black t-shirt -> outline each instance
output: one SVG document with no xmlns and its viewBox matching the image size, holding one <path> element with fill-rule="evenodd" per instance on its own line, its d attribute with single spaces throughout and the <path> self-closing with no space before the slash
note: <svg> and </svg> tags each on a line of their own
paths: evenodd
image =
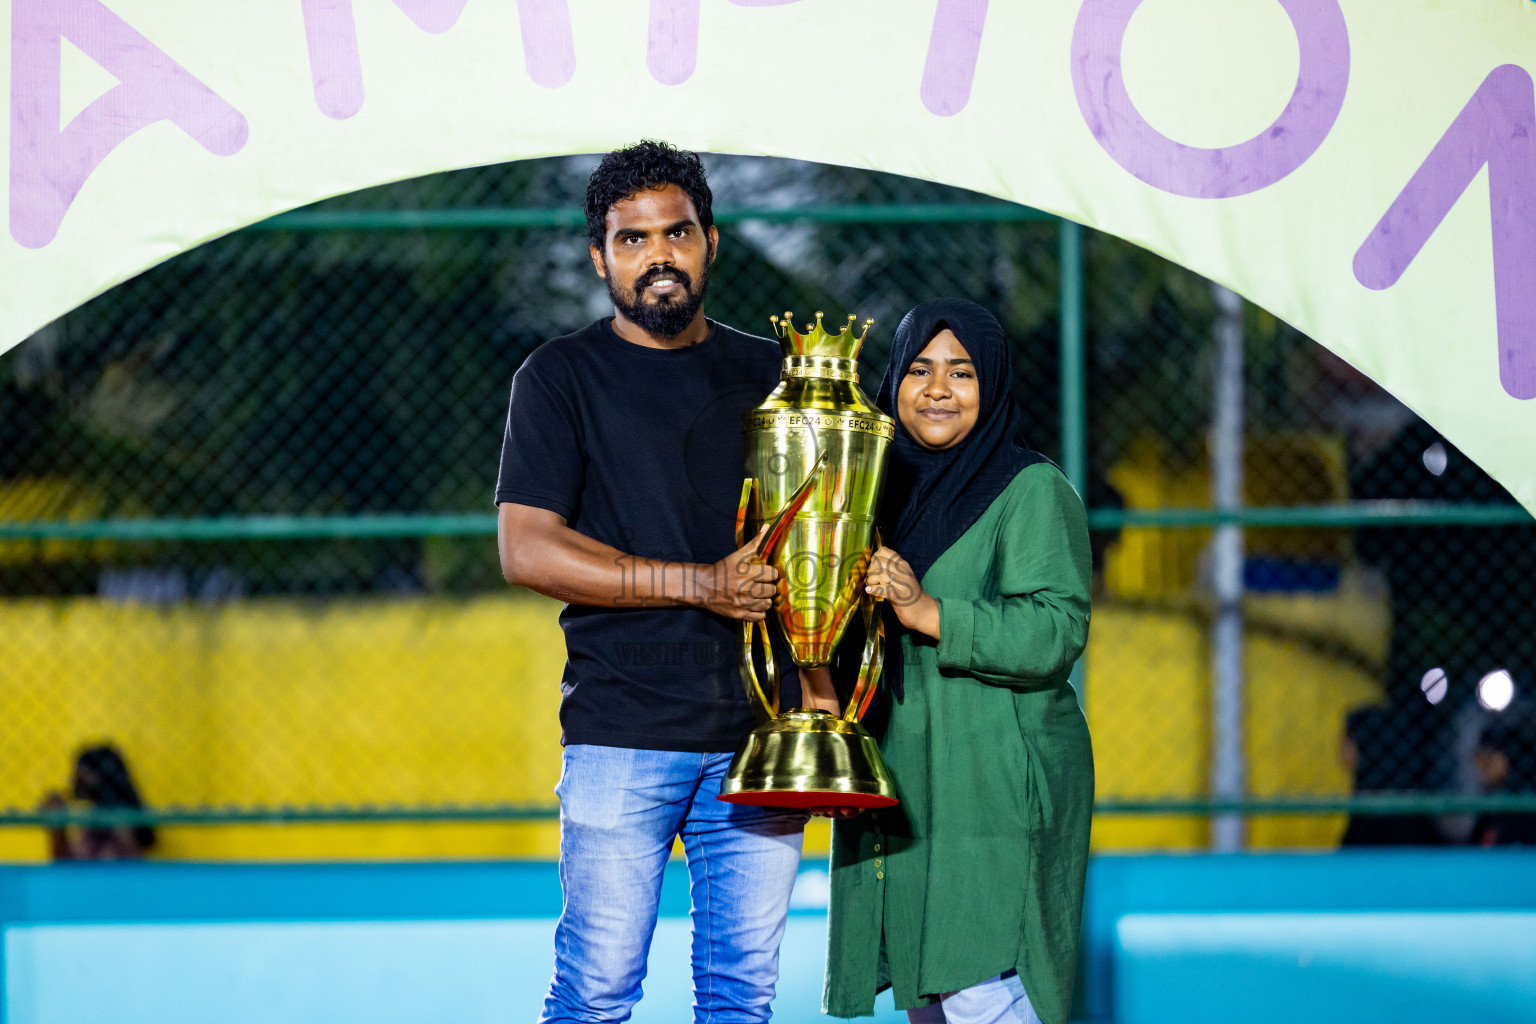
<svg viewBox="0 0 1536 1024">
<path fill-rule="evenodd" d="M 549 341 L 534 351 L 514 376 L 495 499 L 556 511 L 573 529 L 632 556 L 711 564 L 731 553 L 744 464 L 741 415 L 764 400 L 778 383 L 780 360 L 777 344 L 715 323 L 705 340 L 682 350 L 652 349 L 622 340 L 606 318 L 576 333 Z M 559 616 L 568 646 L 560 714 L 564 743 L 700 752 L 733 751 L 754 723 L 738 669 L 741 623 L 691 607 L 619 608 L 567 605 Z M 784 690 L 781 706 L 796 706 L 799 680 L 777 644 Z M 648 588 L 649 579 L 630 570 L 624 580 Z"/>
</svg>

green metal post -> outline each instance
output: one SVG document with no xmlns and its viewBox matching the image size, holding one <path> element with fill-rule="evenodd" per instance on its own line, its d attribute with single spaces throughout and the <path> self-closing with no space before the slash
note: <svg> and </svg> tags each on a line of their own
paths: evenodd
<svg viewBox="0 0 1536 1024">
<path fill-rule="evenodd" d="M 1086 403 L 1086 378 L 1084 274 L 1081 225 L 1063 218 L 1059 223 L 1060 450 L 1063 470 L 1069 481 L 1087 504 Z M 1085 655 L 1074 665 L 1071 681 L 1086 711 Z"/>
<path fill-rule="evenodd" d="M 1060 351 L 1060 425 L 1062 468 L 1069 481 L 1086 502 L 1087 472 L 1086 443 L 1086 366 L 1084 326 L 1084 280 L 1081 225 L 1064 219 L 1059 222 L 1060 297 L 1059 337 Z"/>
</svg>

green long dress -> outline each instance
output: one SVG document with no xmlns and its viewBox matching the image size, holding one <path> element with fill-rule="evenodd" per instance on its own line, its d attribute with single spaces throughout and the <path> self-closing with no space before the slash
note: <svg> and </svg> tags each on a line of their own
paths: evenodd
<svg viewBox="0 0 1536 1024">
<path fill-rule="evenodd" d="M 834 823 L 828 961 L 823 1010 L 840 1018 L 872 1014 L 876 992 L 890 984 L 897 1009 L 911 1009 L 1015 968 L 1043 1024 L 1067 1024 L 1073 985 L 1093 797 L 1093 762 L 1087 726 L 1067 677 L 1087 639 L 1091 562 L 1083 503 L 1055 465 L 1040 462 L 1022 470 L 975 523 L 931 566 L 921 583 L 941 604 L 941 639 L 904 637 L 904 700 L 894 705 L 880 748 L 897 784 L 900 806 Z"/>
</svg>

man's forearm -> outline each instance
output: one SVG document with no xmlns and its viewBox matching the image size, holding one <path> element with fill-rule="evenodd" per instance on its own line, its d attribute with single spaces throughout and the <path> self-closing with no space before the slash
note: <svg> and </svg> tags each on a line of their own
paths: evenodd
<svg viewBox="0 0 1536 1024">
<path fill-rule="evenodd" d="M 503 564 L 508 581 L 567 603 L 601 607 L 653 607 L 678 606 L 696 603 L 698 570 L 709 568 L 695 563 L 654 560 L 627 553 L 566 527 L 556 527 L 531 535 L 502 539 Z"/>
<path fill-rule="evenodd" d="M 499 548 L 504 577 L 510 582 L 568 603 L 600 607 L 674 607 L 701 603 L 714 566 L 690 562 L 655 560 L 627 553 L 573 529 L 552 513 L 504 504 L 499 517 Z"/>
<path fill-rule="evenodd" d="M 778 571 L 755 560 L 755 549 L 749 544 L 716 563 L 665 561 L 627 553 L 587 536 L 568 526 L 563 516 L 543 508 L 503 502 L 498 520 L 498 541 L 503 574 L 509 582 L 569 603 L 598 607 L 698 607 L 732 619 L 761 620 L 772 605 L 778 580 Z"/>
</svg>

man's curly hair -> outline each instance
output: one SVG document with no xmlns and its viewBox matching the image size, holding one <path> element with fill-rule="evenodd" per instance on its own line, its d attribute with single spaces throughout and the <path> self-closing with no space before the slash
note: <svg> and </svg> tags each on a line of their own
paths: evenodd
<svg viewBox="0 0 1536 1024">
<path fill-rule="evenodd" d="M 664 142 L 643 139 L 636 144 L 608 153 L 590 177 L 586 192 L 585 209 L 590 243 L 602 251 L 606 240 L 606 215 L 613 205 L 648 189 L 658 189 L 671 184 L 680 187 L 693 203 L 701 224 L 706 231 L 713 225 L 712 196 L 701 160 L 696 153 L 679 150 Z"/>
</svg>

